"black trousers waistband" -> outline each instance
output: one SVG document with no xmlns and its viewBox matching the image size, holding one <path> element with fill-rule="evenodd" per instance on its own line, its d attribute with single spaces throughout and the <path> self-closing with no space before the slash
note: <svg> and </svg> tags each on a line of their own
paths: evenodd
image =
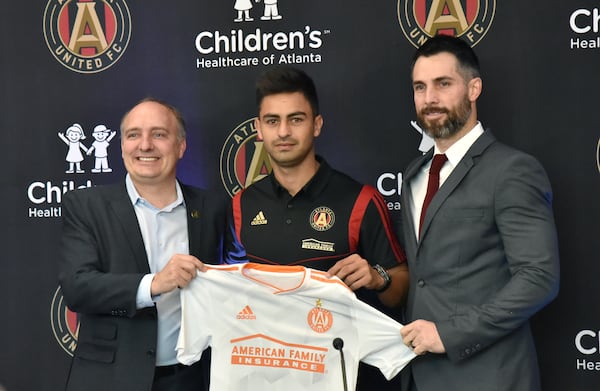
<svg viewBox="0 0 600 391">
<path fill-rule="evenodd" d="M 155 367 L 154 378 L 160 378 L 164 377 L 171 376 L 177 373 L 185 370 L 190 368 L 191 367 L 181 364 L 177 363 L 179 364 L 175 364 L 166 366 L 159 366 Z"/>
</svg>

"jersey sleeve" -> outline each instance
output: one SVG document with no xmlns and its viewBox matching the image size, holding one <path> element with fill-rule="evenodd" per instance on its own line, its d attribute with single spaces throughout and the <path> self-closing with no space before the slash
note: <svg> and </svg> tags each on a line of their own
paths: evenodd
<svg viewBox="0 0 600 391">
<path fill-rule="evenodd" d="M 204 320 L 211 319 L 211 315 L 213 306 L 213 301 L 210 296 L 210 290 L 206 281 L 199 271 L 198 277 L 193 279 L 188 286 L 180 291 L 181 309 L 181 326 L 176 348 L 178 361 L 186 365 L 190 365 L 200 360 L 202 353 L 209 345 L 212 332 L 210 323 Z M 198 327 L 201 323 L 202 327 Z"/>
<path fill-rule="evenodd" d="M 389 380 L 395 376 L 417 355 L 403 343 L 400 331 L 403 325 L 355 297 L 355 311 L 356 320 L 359 331 L 359 359 L 367 364 L 377 367 L 385 377 Z"/>
</svg>

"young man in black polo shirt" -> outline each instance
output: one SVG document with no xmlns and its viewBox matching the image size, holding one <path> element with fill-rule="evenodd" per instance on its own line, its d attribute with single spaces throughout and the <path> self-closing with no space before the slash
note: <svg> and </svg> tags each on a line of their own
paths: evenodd
<svg viewBox="0 0 600 391">
<path fill-rule="evenodd" d="M 353 290 L 364 288 L 376 291 L 381 302 L 388 306 L 397 306 L 403 303 L 408 287 L 408 273 L 404 254 L 392 229 L 387 208 L 381 195 L 371 186 L 361 184 L 348 176 L 331 168 L 324 159 L 315 154 L 314 142 L 321 132 L 323 119 L 319 112 L 317 92 L 312 79 L 301 70 L 285 66 L 270 69 L 258 80 L 256 92 L 259 115 L 255 122 L 255 126 L 267 152 L 273 169 L 271 174 L 235 195 L 232 202 L 231 247 L 228 252 L 228 261 L 245 260 L 261 263 L 304 266 L 326 271 L 339 277 Z"/>
</svg>

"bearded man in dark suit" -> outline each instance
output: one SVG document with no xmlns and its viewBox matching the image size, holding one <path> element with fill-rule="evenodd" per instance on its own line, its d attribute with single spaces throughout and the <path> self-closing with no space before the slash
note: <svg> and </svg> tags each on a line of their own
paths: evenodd
<svg viewBox="0 0 600 391">
<path fill-rule="evenodd" d="M 419 355 L 403 372 L 404 390 L 433 391 L 443 390 L 456 391 L 537 391 L 541 389 L 536 352 L 528 319 L 557 296 L 559 281 L 559 256 L 551 202 L 552 192 L 546 173 L 538 161 L 531 156 L 498 142 L 477 119 L 476 102 L 482 90 L 478 59 L 470 46 L 459 38 L 439 35 L 430 39 L 419 48 L 414 56 L 412 74 L 414 99 L 419 125 L 435 140 L 435 145 L 428 153 L 412 162 L 405 172 L 402 189 L 402 223 L 404 230 L 404 244 L 409 266 L 410 284 L 406 310 L 407 324 L 401 331 L 405 343 Z M 428 208 L 422 205 L 430 198 Z"/>
</svg>

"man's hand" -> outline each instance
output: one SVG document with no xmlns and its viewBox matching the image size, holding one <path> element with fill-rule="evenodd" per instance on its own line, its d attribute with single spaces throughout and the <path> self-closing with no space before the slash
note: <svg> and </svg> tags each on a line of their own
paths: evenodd
<svg viewBox="0 0 600 391">
<path fill-rule="evenodd" d="M 163 293 L 169 292 L 177 288 L 183 288 L 187 286 L 193 278 L 197 276 L 197 271 L 206 271 L 206 266 L 202 262 L 192 255 L 180 254 L 174 254 L 162 270 L 154 275 L 151 285 L 151 295 L 157 295 Z"/>
<path fill-rule="evenodd" d="M 327 271 L 330 275 L 339 277 L 350 289 L 355 290 L 364 287 L 370 289 L 376 289 L 382 287 L 385 282 L 381 276 L 371 266 L 368 261 L 357 254 L 353 254 L 339 261 Z"/>
<path fill-rule="evenodd" d="M 424 354 L 428 352 L 435 353 L 445 353 L 445 348 L 441 340 L 435 323 L 424 320 L 417 320 L 404 326 L 400 331 L 404 344 L 413 350 L 415 354 L 420 355 Z"/>
</svg>

